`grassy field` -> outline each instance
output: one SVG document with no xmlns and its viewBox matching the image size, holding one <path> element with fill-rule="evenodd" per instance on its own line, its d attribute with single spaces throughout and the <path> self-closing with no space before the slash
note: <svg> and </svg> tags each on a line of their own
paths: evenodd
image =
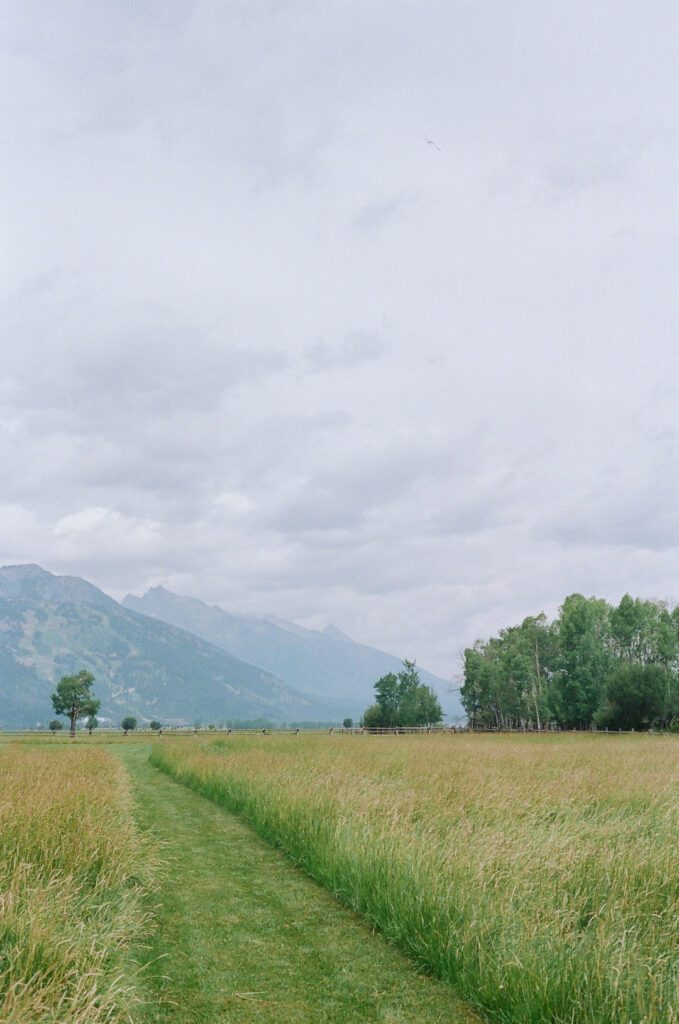
<svg viewBox="0 0 679 1024">
<path fill-rule="evenodd" d="M 673 1024 L 679 1019 L 678 970 L 679 940 L 679 740 L 660 737 L 553 736 L 355 737 L 327 736 L 236 736 L 216 741 L 164 738 L 153 748 L 152 761 L 172 776 L 240 814 L 344 902 L 364 915 L 422 966 L 450 984 L 490 1019 L 521 1024 Z"/>
<path fill-rule="evenodd" d="M 156 896 L 155 926 L 144 946 L 144 1002 L 135 1015 L 136 1024 L 363 1024 L 470 1024 L 475 1018 L 447 986 L 417 972 L 401 953 L 291 864 L 281 853 L 255 834 L 243 821 L 149 765 L 146 748 L 137 742 L 118 749 L 129 771 L 142 827 L 162 843 L 166 869 Z"/>
<path fill-rule="evenodd" d="M 356 914 L 352 914 L 237 817 L 149 765 L 149 736 L 99 740 L 80 733 L 73 742 L 59 737 L 1 737 L 0 768 L 0 1019 L 10 1024 L 240 1024 L 461 1024 L 478 1019 L 450 987 L 426 976 Z"/>
<path fill-rule="evenodd" d="M 141 882 L 149 880 L 154 858 L 133 823 L 131 798 L 127 777 L 119 761 L 102 750 L 7 744 L 0 751 L 0 1019 L 15 1024 L 100 1024 L 126 1021 L 137 1000 L 136 968 L 129 957 L 129 947 L 144 926 L 145 914 Z"/>
</svg>

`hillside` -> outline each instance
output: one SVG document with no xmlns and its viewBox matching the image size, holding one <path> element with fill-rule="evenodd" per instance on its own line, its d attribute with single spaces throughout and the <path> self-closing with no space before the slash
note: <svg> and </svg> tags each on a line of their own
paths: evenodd
<svg viewBox="0 0 679 1024">
<path fill-rule="evenodd" d="M 101 701 L 100 718 L 116 723 L 128 712 L 145 721 L 155 716 L 166 722 L 222 722 L 228 719 L 265 717 L 275 721 L 337 719 L 337 709 L 293 690 L 274 675 L 252 665 L 190 633 L 120 605 L 90 583 L 76 577 L 56 576 L 34 565 L 0 568 L 0 728 L 27 727 L 53 718 L 49 695 L 60 676 L 85 667 L 96 675 L 95 694 Z"/>
<path fill-rule="evenodd" d="M 128 595 L 123 602 L 123 606 L 164 621 L 191 632 L 243 660 L 254 663 L 275 674 L 288 685 L 324 702 L 333 701 L 346 708 L 345 713 L 357 716 L 374 700 L 373 684 L 383 674 L 401 669 L 401 660 L 395 656 L 355 642 L 335 627 L 329 626 L 323 631 L 310 630 L 280 619 L 261 619 L 230 614 L 217 606 L 211 606 L 195 598 L 181 597 L 161 587 L 154 587 L 141 598 Z M 446 681 L 420 669 L 421 679 L 438 693 L 445 711 L 453 717 L 463 714 L 457 697 L 450 694 Z"/>
</svg>

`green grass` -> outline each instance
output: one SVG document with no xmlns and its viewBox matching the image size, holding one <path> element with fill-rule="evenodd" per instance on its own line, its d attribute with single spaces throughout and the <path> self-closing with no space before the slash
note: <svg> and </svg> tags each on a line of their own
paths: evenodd
<svg viewBox="0 0 679 1024">
<path fill-rule="evenodd" d="M 474 1019 L 448 987 L 418 973 L 410 962 L 371 931 L 364 921 L 341 906 L 236 818 L 187 788 L 178 785 L 146 762 L 147 748 L 135 743 L 117 748 L 132 778 L 140 825 L 162 845 L 167 871 L 157 896 L 156 925 L 143 954 L 146 1004 L 140 1019 L 144 1024 L 215 1024 L 219 1022 L 283 1024 L 416 1024 L 453 1024 Z"/>
<path fill-rule="evenodd" d="M 558 737 L 233 737 L 213 743 L 165 741 L 155 746 L 151 760 L 175 778 L 238 813 L 349 906 L 361 912 L 418 964 L 445 980 L 490 1019 L 517 1024 L 674 1024 L 679 1018 L 679 741 L 673 738 L 564 736 Z"/>
</svg>

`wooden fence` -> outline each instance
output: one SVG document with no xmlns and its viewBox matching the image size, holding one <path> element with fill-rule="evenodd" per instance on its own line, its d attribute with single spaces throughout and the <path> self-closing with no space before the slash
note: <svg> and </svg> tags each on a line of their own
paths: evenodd
<svg viewBox="0 0 679 1024">
<path fill-rule="evenodd" d="M 365 736 L 418 735 L 453 736 L 467 734 L 483 735 L 511 734 L 552 735 L 566 733 L 592 734 L 617 736 L 622 735 L 641 735 L 643 731 L 607 730 L 565 730 L 552 728 L 539 730 L 532 728 L 498 729 L 498 727 L 446 726 L 372 728 L 352 727 L 312 728 L 308 729 L 281 727 L 218 728 L 178 726 L 165 726 L 159 730 L 140 728 L 126 732 L 118 727 L 99 727 L 90 734 L 86 728 L 77 729 L 77 736 L 123 737 L 129 735 L 141 735 L 147 738 L 188 737 L 202 736 L 225 737 L 232 735 L 290 735 L 311 734 L 335 736 L 361 735 Z M 2 730 L 2 735 L 27 738 L 45 736 L 51 731 L 46 728 L 27 730 Z M 69 737 L 68 727 L 55 732 L 54 736 Z M 666 735 L 662 730 L 649 730 L 647 734 Z"/>
</svg>

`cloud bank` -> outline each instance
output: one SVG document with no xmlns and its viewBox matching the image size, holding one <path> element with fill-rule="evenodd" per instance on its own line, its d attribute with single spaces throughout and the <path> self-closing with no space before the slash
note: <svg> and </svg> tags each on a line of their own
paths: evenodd
<svg viewBox="0 0 679 1024">
<path fill-rule="evenodd" d="M 679 601 L 678 359 L 675 339 L 679 126 L 673 104 L 679 11 L 671 4 L 493 2 L 436 4 L 265 0 L 224 5 L 207 0 L 56 6 L 41 0 L 8 4 L 2 36 L 2 288 L 0 292 L 0 561 L 38 561 L 51 570 L 85 575 L 116 596 L 159 584 L 247 613 L 272 613 L 313 626 L 333 622 L 355 638 L 415 658 L 446 677 L 456 675 L 462 646 L 531 612 L 550 612 L 573 589 L 616 599 L 624 592 Z"/>
</svg>

